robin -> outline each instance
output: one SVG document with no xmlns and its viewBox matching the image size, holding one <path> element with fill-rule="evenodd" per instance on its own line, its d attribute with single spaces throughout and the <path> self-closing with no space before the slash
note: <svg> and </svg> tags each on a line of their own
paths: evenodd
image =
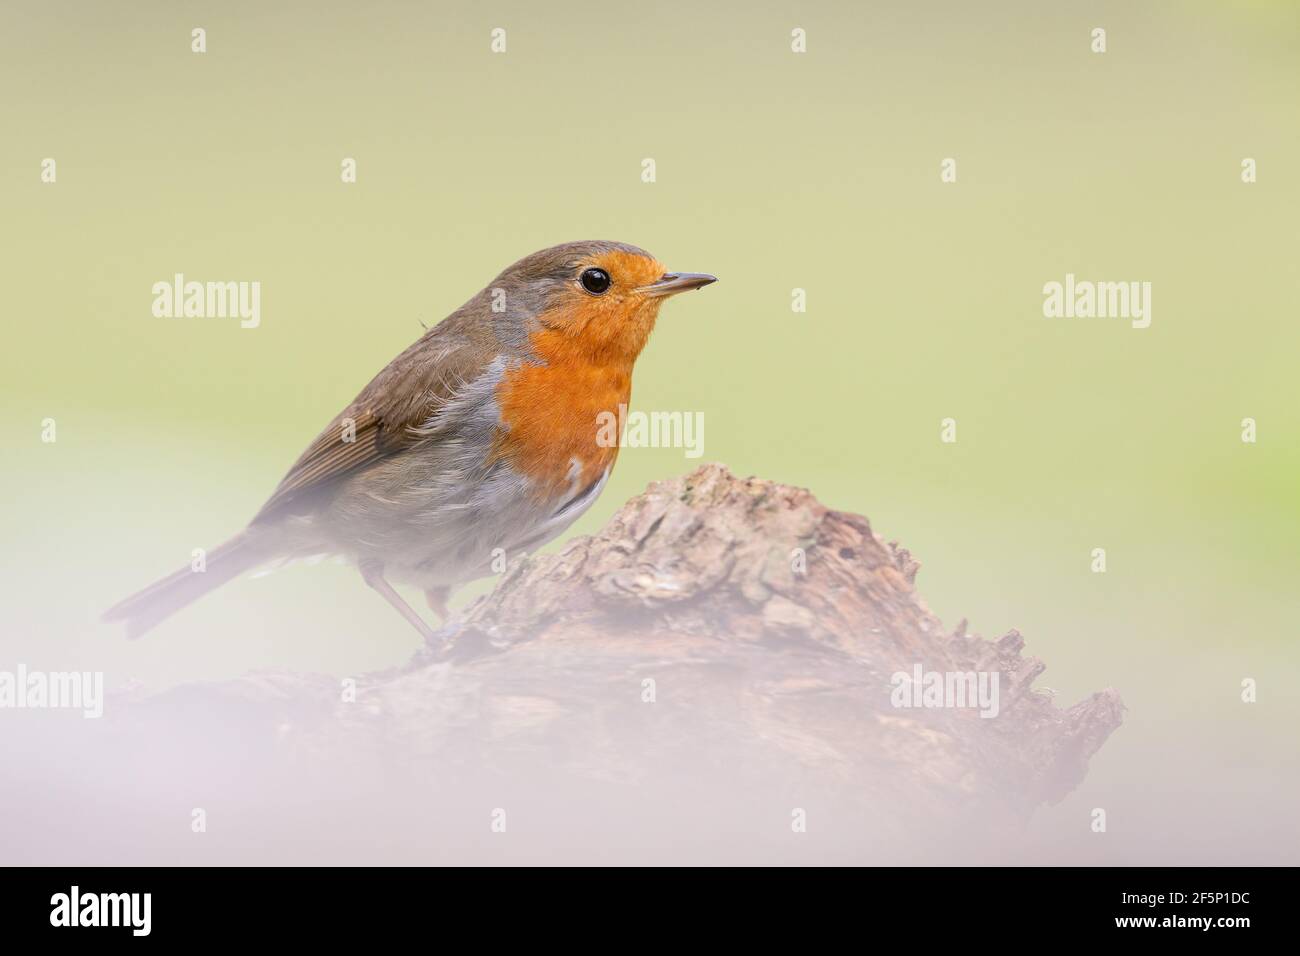
<svg viewBox="0 0 1300 956">
<path fill-rule="evenodd" d="M 355 562 L 363 579 L 428 640 L 435 632 L 393 587 L 394 582 L 423 588 L 430 607 L 445 619 L 447 597 L 460 584 L 488 574 L 495 548 L 510 554 L 533 549 L 555 538 L 594 503 L 611 475 L 619 444 L 598 440 L 600 413 L 614 413 L 629 401 L 632 369 L 667 297 L 716 282 L 712 275 L 668 272 L 651 254 L 633 246 L 603 240 L 556 245 L 519 260 L 389 363 L 304 451 L 247 528 L 208 554 L 203 574 L 184 567 L 107 610 L 105 620 L 125 620 L 128 637 L 139 636 L 192 601 L 248 570 L 275 560 L 338 553 Z"/>
</svg>

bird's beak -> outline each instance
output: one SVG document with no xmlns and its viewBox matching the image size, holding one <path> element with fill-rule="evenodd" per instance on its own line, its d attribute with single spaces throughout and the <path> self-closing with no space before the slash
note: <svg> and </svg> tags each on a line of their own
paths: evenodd
<svg viewBox="0 0 1300 956">
<path fill-rule="evenodd" d="M 716 281 L 716 277 L 708 274 L 690 273 L 667 273 L 654 283 L 635 290 L 650 297 L 660 297 L 673 295 L 678 293 L 703 287 Z"/>
</svg>

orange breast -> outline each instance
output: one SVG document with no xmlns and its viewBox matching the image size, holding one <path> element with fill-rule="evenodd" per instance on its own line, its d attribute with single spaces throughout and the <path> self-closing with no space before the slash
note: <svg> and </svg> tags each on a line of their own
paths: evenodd
<svg viewBox="0 0 1300 956">
<path fill-rule="evenodd" d="M 544 497 L 565 496 L 598 480 L 617 458 L 620 404 L 625 406 L 630 399 L 632 360 L 608 356 L 594 356 L 577 340 L 550 329 L 533 334 L 530 343 L 543 364 L 527 363 L 506 371 L 496 390 L 502 421 L 508 427 L 500 434 L 492 455 L 494 460 L 503 459 L 535 481 L 537 492 Z M 578 464 L 577 487 L 573 485 L 575 460 Z"/>
</svg>

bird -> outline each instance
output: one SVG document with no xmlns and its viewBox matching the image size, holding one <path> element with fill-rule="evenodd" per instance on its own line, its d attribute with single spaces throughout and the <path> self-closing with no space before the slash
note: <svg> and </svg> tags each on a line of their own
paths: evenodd
<svg viewBox="0 0 1300 956">
<path fill-rule="evenodd" d="M 594 504 L 610 477 L 620 448 L 599 427 L 630 401 L 632 372 L 667 297 L 715 283 L 715 275 L 671 271 L 644 249 L 621 242 L 592 240 L 558 244 L 518 260 L 387 364 L 305 449 L 246 527 L 207 554 L 200 573 L 187 565 L 115 605 L 103 614 L 105 621 L 124 622 L 128 638 L 138 637 L 203 595 L 243 573 L 270 563 L 322 555 L 340 555 L 431 644 L 438 634 L 393 586 L 421 588 L 432 611 L 447 620 L 447 599 L 460 585 L 490 574 L 494 556 L 532 551 L 558 536 Z"/>
</svg>

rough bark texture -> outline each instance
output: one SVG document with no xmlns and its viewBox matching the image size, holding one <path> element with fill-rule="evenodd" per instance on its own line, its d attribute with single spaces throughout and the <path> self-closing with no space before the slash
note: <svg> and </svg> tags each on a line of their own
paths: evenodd
<svg viewBox="0 0 1300 956">
<path fill-rule="evenodd" d="M 599 534 L 574 540 L 559 553 L 516 561 L 492 592 L 443 629 L 449 643 L 365 687 L 350 721 L 417 748 L 440 764 L 487 765 L 505 771 L 539 761 L 573 774 L 634 783 L 674 768 L 728 764 L 724 773 L 758 786 L 781 785 L 782 776 L 811 777 L 858 800 L 928 812 L 959 805 L 1023 818 L 1038 804 L 1057 801 L 1083 779 L 1089 759 L 1121 721 L 1122 704 L 1114 690 L 1104 690 L 1064 711 L 1031 686 L 1045 665 L 1021 654 L 1024 641 L 1015 630 L 996 640 L 944 630 L 913 588 L 918 566 L 907 551 L 874 535 L 865 517 L 825 509 L 808 491 L 757 479 L 739 479 L 719 465 L 708 465 L 683 478 L 657 483 L 625 505 Z M 987 671 L 1001 674 L 1000 713 L 986 720 L 973 709 L 898 709 L 891 704 L 891 676 L 919 664 L 927 671 Z"/>
</svg>

